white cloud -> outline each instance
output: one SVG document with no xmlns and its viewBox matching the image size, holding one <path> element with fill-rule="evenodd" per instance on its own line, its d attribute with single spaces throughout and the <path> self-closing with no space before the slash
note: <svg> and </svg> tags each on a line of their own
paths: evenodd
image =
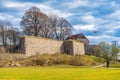
<svg viewBox="0 0 120 80">
<path fill-rule="evenodd" d="M 74 29 L 79 30 L 87 30 L 85 31 L 89 30 L 92 31 L 93 30 L 97 30 L 97 27 L 96 29 L 94 25 L 76 25 L 72 27 L 74 27 Z"/>
<path fill-rule="evenodd" d="M 105 33 L 114 33 L 116 31 L 113 29 L 108 29 L 110 30 L 106 30 Z"/>
<path fill-rule="evenodd" d="M 61 17 L 65 18 L 69 17 L 73 15 L 72 13 L 64 12 L 63 12 L 59 10 L 52 10 L 54 9 L 50 10 L 55 14 Z"/>
<path fill-rule="evenodd" d="M 116 10 L 116 11 L 106 17 L 116 20 L 120 20 L 120 10 Z"/>
<path fill-rule="evenodd" d="M 116 26 L 114 27 L 112 28 L 114 29 L 120 29 L 120 26 Z"/>
<path fill-rule="evenodd" d="M 13 24 L 14 24 L 15 27 L 18 26 L 21 20 L 21 18 L 19 17 L 14 16 L 10 14 L 4 13 L 0 13 L 0 20 L 7 20 L 11 22 Z"/>
<path fill-rule="evenodd" d="M 73 0 L 73 1 L 65 3 L 64 2 L 64 6 L 66 6 L 71 9 L 74 9 L 80 7 L 95 8 L 103 6 L 101 5 L 105 5 L 109 4 L 107 1 L 103 0 L 93 0 L 95 1 L 87 0 Z M 113 2 L 112 5 L 114 6 Z"/>
<path fill-rule="evenodd" d="M 0 20 L 5 20 L 5 19 L 1 14 L 0 16 Z"/>
<path fill-rule="evenodd" d="M 93 36 L 87 36 L 87 38 L 91 41 L 89 42 L 93 42 L 90 44 L 98 44 L 99 42 L 103 42 L 112 43 L 110 42 L 115 40 L 119 42 L 117 43 L 120 43 L 120 37 L 116 37 L 104 34 L 105 35 Z"/>
<path fill-rule="evenodd" d="M 7 7 L 12 8 L 16 8 L 25 7 L 26 2 L 25 4 L 24 2 L 21 6 L 21 3 L 9 2 L 4 2 L 4 6 Z"/>
<path fill-rule="evenodd" d="M 108 39 L 112 37 L 108 35 L 103 34 L 105 35 L 93 36 L 87 36 L 88 38 L 93 39 L 99 39 L 104 38 L 108 38 Z"/>
<path fill-rule="evenodd" d="M 63 4 L 67 6 L 70 8 L 76 8 L 82 6 L 87 6 L 89 4 L 87 0 L 74 0 L 74 1 Z"/>
<path fill-rule="evenodd" d="M 92 23 L 92 25 L 95 19 L 92 15 L 84 15 L 86 16 L 82 16 L 80 19 L 85 22 L 88 23 Z"/>
<path fill-rule="evenodd" d="M 111 5 L 109 7 L 113 8 L 115 10 L 119 10 L 120 5 L 119 4 L 119 3 L 114 2 L 116 1 L 111 1 L 109 5 Z"/>
<path fill-rule="evenodd" d="M 106 24 L 102 25 L 105 29 L 110 30 L 115 30 L 120 29 L 120 21 L 117 21 L 113 19 L 113 20 L 108 21 Z"/>
<path fill-rule="evenodd" d="M 27 2 L 27 3 L 13 2 L 4 2 L 3 6 L 4 5 L 6 7 L 10 8 L 14 8 L 20 11 L 21 12 L 22 11 L 23 12 L 32 6 L 36 6 L 36 7 L 40 8 L 41 11 L 47 14 L 50 14 L 51 12 L 61 17 L 66 18 L 72 16 L 72 13 L 64 12 L 60 10 L 54 9 L 51 7 L 44 4 L 36 3 Z"/>
<path fill-rule="evenodd" d="M 103 19 L 98 17 L 98 18 L 95 17 L 91 15 L 83 15 L 85 16 L 81 16 L 80 19 L 82 21 L 86 23 L 91 24 L 97 25 L 107 22 L 107 20 L 103 20 Z"/>
</svg>

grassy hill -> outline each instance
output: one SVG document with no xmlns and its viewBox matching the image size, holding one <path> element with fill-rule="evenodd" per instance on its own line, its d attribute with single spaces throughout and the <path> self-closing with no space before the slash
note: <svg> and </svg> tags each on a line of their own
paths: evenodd
<svg viewBox="0 0 120 80">
<path fill-rule="evenodd" d="M 92 66 L 99 65 L 104 63 L 104 60 L 99 58 L 93 57 L 95 56 L 81 55 L 76 55 L 76 56 L 61 54 L 51 54 L 53 55 L 49 54 L 45 54 L 41 55 L 38 55 L 32 56 L 28 58 L 18 62 L 24 66 L 44 66 L 59 65 L 65 65 L 80 66 Z"/>
</svg>

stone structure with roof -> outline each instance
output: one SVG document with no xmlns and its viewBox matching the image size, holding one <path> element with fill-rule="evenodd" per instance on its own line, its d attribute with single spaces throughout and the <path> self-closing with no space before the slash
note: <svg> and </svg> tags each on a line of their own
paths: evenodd
<svg viewBox="0 0 120 80">
<path fill-rule="evenodd" d="M 83 33 L 78 33 L 80 34 L 77 34 L 67 37 L 66 40 L 72 40 L 70 39 L 75 40 L 76 40 L 81 42 L 85 44 L 84 48 L 85 46 L 85 53 L 89 54 L 90 55 L 94 55 L 94 49 L 98 46 L 96 45 L 89 45 L 89 41 L 85 36 Z"/>
<path fill-rule="evenodd" d="M 67 37 L 66 40 L 71 40 L 69 39 L 76 40 L 77 40 L 85 44 L 86 45 L 90 44 L 89 43 L 89 40 L 83 35 L 85 34 L 80 33 L 78 34 L 77 34 Z"/>
</svg>

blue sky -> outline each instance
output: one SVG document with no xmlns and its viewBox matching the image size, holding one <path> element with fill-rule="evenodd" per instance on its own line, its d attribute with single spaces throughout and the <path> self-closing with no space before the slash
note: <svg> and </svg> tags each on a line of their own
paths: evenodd
<svg viewBox="0 0 120 80">
<path fill-rule="evenodd" d="M 16 27 L 20 28 L 20 26 L 19 24 L 21 20 L 21 18 L 24 14 L 25 10 L 26 10 L 33 6 L 39 7 L 41 11 L 47 14 L 53 13 L 68 20 L 74 28 L 73 34 L 74 32 L 74 34 L 81 33 L 81 32 L 86 35 L 86 37 L 90 40 L 90 44 L 96 44 L 102 41 L 109 42 L 113 41 L 114 40 L 118 41 L 119 44 L 120 42 L 120 0 L 0 0 L 0 19 L 2 20 L 6 20 L 6 19 L 12 22 L 13 26 Z M 96 33 L 93 32 L 96 31 Z"/>
</svg>

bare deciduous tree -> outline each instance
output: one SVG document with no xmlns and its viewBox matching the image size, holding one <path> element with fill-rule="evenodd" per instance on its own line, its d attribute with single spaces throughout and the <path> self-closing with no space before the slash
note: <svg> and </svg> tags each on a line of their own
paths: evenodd
<svg viewBox="0 0 120 80">
<path fill-rule="evenodd" d="M 58 35 L 57 33 L 58 39 L 59 40 L 65 40 L 66 37 L 72 34 L 72 29 L 73 29 L 70 23 L 66 20 L 62 18 L 59 18 L 58 21 L 58 25 L 57 29 L 59 29 L 57 31 Z"/>
<path fill-rule="evenodd" d="M 47 25 L 45 24 L 44 24 L 47 18 L 47 16 L 43 13 L 41 12 L 39 8 L 35 7 L 31 7 L 31 8 L 27 10 L 22 18 L 21 25 L 24 27 L 22 27 L 24 32 L 26 35 L 39 36 L 41 30 L 43 26 Z"/>
<path fill-rule="evenodd" d="M 19 38 L 21 34 L 19 30 L 16 28 L 11 28 L 7 31 L 8 33 L 8 37 L 9 43 L 15 46 L 19 44 Z"/>
<path fill-rule="evenodd" d="M 21 24 L 23 29 L 23 31 L 26 35 L 33 36 L 40 36 L 46 38 L 51 38 L 59 40 L 64 40 L 66 37 L 67 36 L 71 34 L 72 32 L 72 27 L 68 22 L 68 21 L 62 18 L 57 17 L 59 16 L 52 15 L 48 16 L 40 11 L 40 9 L 36 7 L 31 7 L 31 8 L 27 10 L 22 18 Z"/>
<path fill-rule="evenodd" d="M 8 33 L 9 32 L 7 32 L 10 27 L 11 27 L 11 23 L 10 22 L 5 20 L 6 21 L 0 21 L 0 38 L 1 36 L 3 46 L 6 47 L 7 43 L 7 39 L 8 35 L 7 37 Z"/>
<path fill-rule="evenodd" d="M 12 24 L 8 21 L 4 20 L 5 21 L 1 20 L 0 23 L 0 36 L 1 42 L 4 47 L 7 51 L 10 51 L 11 47 L 14 47 L 18 45 L 19 43 L 19 36 L 21 35 L 20 31 L 16 28 L 13 28 Z"/>
<path fill-rule="evenodd" d="M 50 30 L 52 30 L 54 35 L 54 39 L 61 40 L 65 40 L 66 37 L 72 34 L 72 30 L 73 28 L 69 22 L 63 18 L 61 18 L 55 15 L 51 15 L 53 16 L 50 16 L 50 23 L 52 27 L 52 29 Z"/>
<path fill-rule="evenodd" d="M 53 39 L 58 39 L 57 30 L 57 26 L 58 16 L 54 14 L 51 14 L 49 17 L 49 18 L 51 29 L 50 28 L 51 32 L 50 37 Z"/>
</svg>

